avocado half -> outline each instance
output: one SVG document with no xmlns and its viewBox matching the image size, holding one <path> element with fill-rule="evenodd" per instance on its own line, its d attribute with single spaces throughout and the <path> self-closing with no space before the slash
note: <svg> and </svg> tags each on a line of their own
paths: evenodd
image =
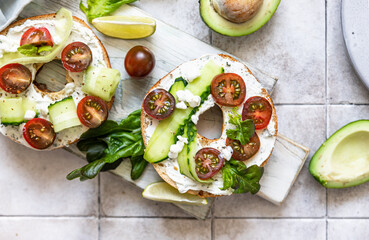
<svg viewBox="0 0 369 240">
<path fill-rule="evenodd" d="M 264 0 L 260 8 L 254 17 L 247 21 L 243 23 L 235 23 L 228 20 L 219 15 L 212 5 L 212 0 L 200 0 L 200 14 L 203 20 L 208 27 L 215 31 L 223 35 L 230 36 L 242 36 L 250 34 L 258 30 L 270 20 L 274 13 L 277 9 L 279 5 L 281 0 Z"/>
<path fill-rule="evenodd" d="M 309 170 L 313 177 L 325 187 L 330 188 L 343 188 L 355 186 L 369 181 L 369 120 L 359 120 L 346 125 L 333 134 L 318 150 L 314 155 L 310 161 Z"/>
</svg>

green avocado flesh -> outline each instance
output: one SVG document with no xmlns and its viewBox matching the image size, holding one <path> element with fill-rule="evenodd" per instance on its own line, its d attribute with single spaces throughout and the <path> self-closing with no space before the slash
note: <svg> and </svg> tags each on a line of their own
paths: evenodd
<svg viewBox="0 0 369 240">
<path fill-rule="evenodd" d="M 277 8 L 281 0 L 264 0 L 263 3 L 258 12 L 253 18 L 243 23 L 234 23 L 224 18 L 216 12 L 211 2 L 213 0 L 200 0 L 200 13 L 203 20 L 210 28 L 219 33 L 223 35 L 232 36 L 242 36 L 250 34 L 256 31 L 266 24 L 273 15 Z"/>
<path fill-rule="evenodd" d="M 369 120 L 360 120 L 348 124 L 337 131 L 319 148 L 312 158 L 309 166 L 309 170 L 313 177 L 325 187 L 330 188 L 344 188 L 358 185 L 369 181 Z"/>
</svg>

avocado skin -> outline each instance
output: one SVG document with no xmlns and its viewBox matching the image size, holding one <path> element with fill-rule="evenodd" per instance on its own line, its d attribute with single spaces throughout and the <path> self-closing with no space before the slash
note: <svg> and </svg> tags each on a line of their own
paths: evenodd
<svg viewBox="0 0 369 240">
<path fill-rule="evenodd" d="M 239 24 L 231 22 L 221 16 L 217 13 L 215 18 L 213 17 L 205 10 L 205 6 L 210 5 L 210 0 L 199 0 L 199 4 L 200 14 L 201 18 L 206 25 L 215 32 L 219 33 L 219 34 L 227 36 L 238 37 L 248 35 L 255 32 L 267 23 L 274 14 L 277 9 L 279 5 L 281 0 L 264 0 L 264 4 L 270 3 L 268 8 L 265 9 L 261 8 L 260 11 L 262 11 L 266 14 L 263 18 L 259 18 L 257 14 L 251 19 L 244 23 Z M 219 27 L 220 23 L 213 26 L 212 22 L 218 22 L 224 24 L 229 25 L 230 27 Z M 247 22 L 247 25 L 241 29 L 234 29 L 232 31 L 230 26 L 239 26 L 246 25 Z M 209 10 L 216 12 L 212 6 L 209 7 L 213 10 Z M 209 14 L 209 17 L 206 16 L 206 14 Z"/>
<path fill-rule="evenodd" d="M 367 178 L 358 179 L 354 179 L 349 182 L 331 181 L 327 180 L 324 176 L 320 174 L 320 168 L 319 164 L 321 159 L 323 156 L 325 151 L 333 144 L 337 145 L 338 143 L 334 141 L 340 133 L 347 131 L 347 135 L 346 136 L 359 130 L 363 131 L 364 130 L 369 132 L 369 120 L 362 119 L 364 120 L 359 120 L 349 123 L 338 130 L 327 139 L 314 154 L 309 164 L 309 171 L 316 181 L 317 181 L 323 186 L 327 188 L 346 188 L 356 186 L 365 183 L 369 181 L 369 174 Z"/>
</svg>

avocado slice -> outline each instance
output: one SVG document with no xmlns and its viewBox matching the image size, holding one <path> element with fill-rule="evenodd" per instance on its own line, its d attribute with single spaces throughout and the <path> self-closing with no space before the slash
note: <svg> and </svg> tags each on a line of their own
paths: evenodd
<svg viewBox="0 0 369 240">
<path fill-rule="evenodd" d="M 328 188 L 343 188 L 355 186 L 369 181 L 369 120 L 359 120 L 346 125 L 333 134 L 318 150 L 314 155 L 310 161 L 309 170 L 313 177 L 325 187 Z"/>
<path fill-rule="evenodd" d="M 216 32 L 228 36 L 242 36 L 250 34 L 256 31 L 266 24 L 273 15 L 277 8 L 281 0 L 264 0 L 260 8 L 254 17 L 247 21 L 243 23 L 235 23 L 228 20 L 222 17 L 214 8 L 212 4 L 212 0 L 200 0 L 200 14 L 202 18 L 206 25 Z"/>
</svg>

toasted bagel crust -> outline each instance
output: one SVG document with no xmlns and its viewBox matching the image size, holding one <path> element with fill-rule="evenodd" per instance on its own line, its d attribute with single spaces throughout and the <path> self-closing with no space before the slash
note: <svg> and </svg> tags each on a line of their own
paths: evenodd
<svg viewBox="0 0 369 240">
<path fill-rule="evenodd" d="M 161 162 L 157 164 L 153 164 L 154 168 L 163 180 L 173 187 L 177 188 L 176 184 L 167 174 L 160 166 Z M 275 123 L 275 132 L 274 136 L 277 136 L 278 129 L 277 122 L 277 117 L 275 108 L 272 99 L 264 88 L 262 88 L 262 92 L 270 103 L 273 109 L 272 119 Z M 215 195 L 211 193 L 204 191 L 188 190 L 187 193 L 195 195 L 206 198 L 207 197 L 220 197 L 225 195 Z M 146 129 L 148 126 L 144 120 L 148 115 L 144 112 L 144 107 L 142 104 L 141 113 L 141 129 Z M 159 86 L 161 82 L 167 78 L 177 67 L 170 72 L 165 76 L 158 81 L 148 92 L 148 93 Z M 217 54 L 225 60 L 229 60 L 235 62 L 240 62 L 229 55 L 221 54 Z M 197 137 L 206 142 L 210 143 L 219 140 L 217 139 L 208 139 L 198 134 L 197 133 Z M 272 150 L 270 154 L 260 166 L 265 166 L 267 163 L 272 153 Z M 144 143 L 146 147 L 148 143 L 144 135 L 144 131 L 142 131 Z M 245 64 L 243 64 L 250 74 L 254 76 L 257 81 L 258 81 L 252 73 Z M 224 122 L 222 126 L 224 129 Z M 273 148 L 274 150 L 274 145 Z"/>
<path fill-rule="evenodd" d="M 56 13 L 51 13 L 53 14 L 48 14 L 31 17 L 19 20 L 11 24 L 3 30 L 0 33 L 0 35 L 7 35 L 8 31 L 12 28 L 24 24 L 25 21 L 30 20 L 50 20 L 55 19 L 56 15 Z M 103 58 L 108 68 L 111 68 L 111 66 L 109 58 L 107 52 L 105 48 L 98 37 L 94 34 L 94 36 L 98 41 L 103 53 Z M 77 17 L 73 16 L 73 21 L 79 23 L 85 27 L 91 30 L 92 30 L 84 21 Z M 55 147 L 51 146 L 45 150 L 50 150 L 59 149 L 66 146 L 60 145 L 62 146 Z M 114 95 L 113 98 L 108 102 L 108 106 L 109 110 L 110 110 L 114 101 Z M 15 142 L 22 144 L 20 142 L 13 138 L 9 136 L 6 137 L 8 137 Z M 78 141 L 80 139 L 76 139 L 75 141 L 67 143 L 70 145 Z M 67 82 L 68 80 L 68 74 L 67 77 Z"/>
</svg>

